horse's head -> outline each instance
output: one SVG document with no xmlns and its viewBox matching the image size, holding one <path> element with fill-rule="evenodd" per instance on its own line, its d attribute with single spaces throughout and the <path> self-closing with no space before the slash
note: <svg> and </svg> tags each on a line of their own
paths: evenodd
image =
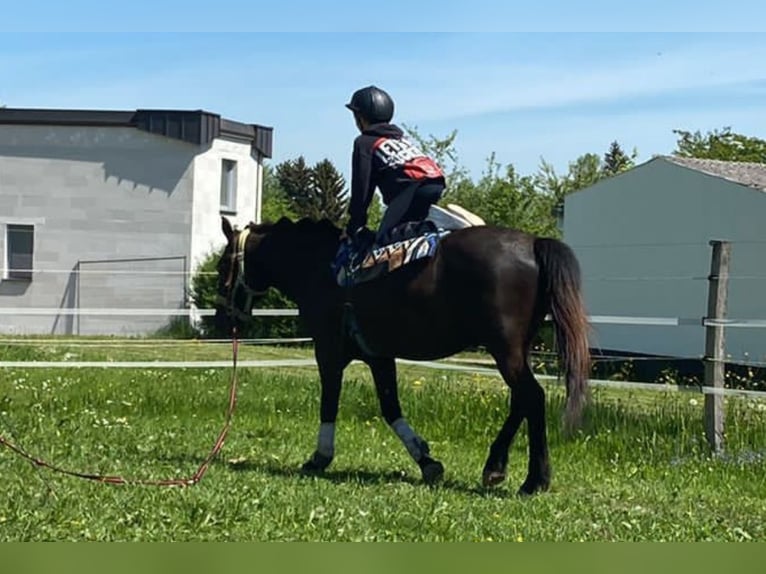
<svg viewBox="0 0 766 574">
<path fill-rule="evenodd" d="M 268 234 L 270 226 L 249 224 L 244 230 L 234 229 L 228 219 L 222 216 L 221 220 L 223 233 L 226 238 L 227 243 L 217 265 L 218 278 L 215 323 L 218 329 L 228 331 L 234 326 L 238 326 L 249 320 L 255 300 L 264 294 L 270 285 L 264 269 L 256 274 L 257 263 L 258 248 Z"/>
<path fill-rule="evenodd" d="M 226 218 L 222 216 L 222 230 L 228 242 L 218 264 L 218 287 L 219 303 L 216 308 L 216 326 L 225 330 L 250 318 L 254 301 L 270 287 L 276 287 L 293 300 L 311 284 L 314 271 L 319 270 L 330 278 L 330 263 L 338 245 L 340 230 L 327 220 L 317 221 L 306 219 L 296 222 L 284 217 L 276 223 L 252 224 L 242 230 L 235 230 Z"/>
</svg>

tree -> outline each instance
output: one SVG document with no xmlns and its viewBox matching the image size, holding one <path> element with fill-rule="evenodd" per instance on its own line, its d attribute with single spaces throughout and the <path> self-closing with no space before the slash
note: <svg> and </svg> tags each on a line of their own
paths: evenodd
<svg viewBox="0 0 766 574">
<path fill-rule="evenodd" d="M 312 193 L 312 170 L 306 163 L 304 157 L 300 155 L 297 159 L 284 161 L 276 166 L 276 175 L 279 185 L 286 195 L 290 202 L 290 206 L 299 217 L 316 217 L 318 211 Z"/>
<path fill-rule="evenodd" d="M 551 214 L 553 197 L 540 193 L 536 186 L 535 178 L 530 176 L 520 176 L 511 163 L 504 167 L 500 165 L 492 154 L 487 162 L 487 167 L 479 181 L 475 183 L 465 178 L 451 193 L 449 201 L 456 203 L 482 217 L 487 223 L 510 227 L 541 235 L 557 235 L 556 219 Z"/>
<path fill-rule="evenodd" d="M 676 149 L 672 153 L 680 157 L 746 162 L 766 163 L 766 141 L 762 139 L 743 135 L 738 133 L 732 132 L 730 127 L 724 127 L 723 129 L 710 131 L 703 135 L 700 131 L 692 132 L 677 129 L 672 131 L 678 136 Z"/>
<path fill-rule="evenodd" d="M 344 178 L 331 162 L 326 159 L 314 165 L 311 171 L 311 187 L 320 219 L 324 216 L 340 226 L 345 217 L 348 204 L 348 195 Z"/>
<path fill-rule="evenodd" d="M 574 162 L 569 162 L 568 171 L 565 175 L 558 175 L 554 167 L 542 158 L 540 167 L 535 177 L 536 186 L 540 192 L 553 198 L 555 204 L 563 203 L 564 197 L 573 192 L 590 186 L 606 176 L 600 157 L 596 154 L 586 153 L 577 158 Z"/>
<path fill-rule="evenodd" d="M 613 141 L 610 145 L 609 150 L 604 154 L 602 168 L 604 175 L 608 177 L 613 176 L 628 170 L 635 166 L 635 160 L 637 156 L 637 150 L 634 149 L 630 157 L 623 151 L 620 145 L 617 141 Z"/>
<path fill-rule="evenodd" d="M 287 217 L 291 219 L 296 219 L 296 214 L 292 208 L 290 199 L 285 191 L 280 184 L 274 169 L 269 165 L 265 165 L 263 171 L 263 182 L 262 211 L 261 215 L 262 221 L 276 222 L 282 217 Z"/>
<path fill-rule="evenodd" d="M 583 154 L 574 161 L 569 163 L 567 175 L 558 175 L 552 165 L 543 160 L 535 178 L 536 186 L 540 193 L 550 198 L 550 216 L 555 222 L 556 235 L 560 234 L 560 221 L 563 214 L 563 208 L 566 195 L 593 185 L 604 178 L 616 175 L 633 167 L 638 154 L 635 148 L 630 157 L 625 153 L 617 141 L 613 141 L 602 159 L 599 155 L 592 153 Z"/>
<path fill-rule="evenodd" d="M 432 134 L 425 138 L 418 132 L 417 128 L 404 125 L 405 132 L 418 146 L 423 153 L 433 159 L 440 167 L 444 173 L 448 194 L 463 182 L 468 179 L 467 170 L 460 164 L 455 144 L 458 132 L 454 130 L 444 138 L 438 138 Z"/>
<path fill-rule="evenodd" d="M 306 217 L 317 220 L 327 218 L 337 225 L 342 225 L 345 218 L 348 201 L 348 193 L 345 180 L 342 175 L 329 160 L 325 159 L 311 167 L 306 164 L 304 157 L 300 155 L 297 159 L 284 161 L 276 167 L 276 177 L 278 184 L 288 201 L 291 212 L 296 218 Z"/>
</svg>

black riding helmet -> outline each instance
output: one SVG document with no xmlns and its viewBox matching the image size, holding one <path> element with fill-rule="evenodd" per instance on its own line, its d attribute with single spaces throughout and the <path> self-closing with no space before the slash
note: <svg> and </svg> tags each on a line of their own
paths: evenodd
<svg viewBox="0 0 766 574">
<path fill-rule="evenodd" d="M 351 101 L 345 106 L 349 109 L 355 112 L 368 121 L 372 123 L 377 123 L 388 122 L 392 119 L 394 112 L 394 102 L 387 92 L 373 85 L 357 90 L 352 96 Z"/>
</svg>

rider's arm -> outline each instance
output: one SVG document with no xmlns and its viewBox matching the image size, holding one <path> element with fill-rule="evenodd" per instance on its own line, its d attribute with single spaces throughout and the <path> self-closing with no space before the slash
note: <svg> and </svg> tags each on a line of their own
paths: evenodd
<svg viewBox="0 0 766 574">
<path fill-rule="evenodd" d="M 347 231 L 352 234 L 361 227 L 365 226 L 367 222 L 367 210 L 373 195 L 374 187 L 372 180 L 372 146 L 367 137 L 361 136 L 355 139 L 352 160 L 351 194 L 349 206 L 349 213 L 350 217 L 347 226 Z"/>
</svg>

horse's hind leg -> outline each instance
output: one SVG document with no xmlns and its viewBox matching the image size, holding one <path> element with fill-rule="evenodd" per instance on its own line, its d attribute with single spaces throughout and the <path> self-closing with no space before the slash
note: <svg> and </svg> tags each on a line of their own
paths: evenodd
<svg viewBox="0 0 766 574">
<path fill-rule="evenodd" d="M 522 386 L 527 396 L 527 416 L 529 440 L 529 452 L 528 473 L 526 478 L 519 490 L 519 494 L 529 495 L 539 491 L 544 491 L 549 488 L 551 475 L 547 440 L 544 390 L 535 378 L 528 364 L 525 364 Z"/>
<path fill-rule="evenodd" d="M 505 480 L 510 446 L 523 420 L 527 417 L 530 440 L 528 474 L 521 488 L 519 493 L 530 494 L 538 490 L 544 490 L 548 488 L 550 477 L 547 443 L 545 428 L 545 413 L 544 394 L 542 389 L 535 379 L 523 353 L 496 355 L 497 366 L 511 391 L 511 397 L 509 414 L 491 447 L 483 472 L 483 485 L 493 486 Z"/>
<path fill-rule="evenodd" d="M 438 461 L 430 457 L 430 450 L 426 441 L 414 432 L 402 414 L 397 387 L 396 365 L 394 359 L 381 358 L 367 360 L 373 376 L 382 414 L 385 420 L 400 439 L 413 459 L 420 467 L 424 481 L 428 484 L 434 484 L 442 479 L 444 471 L 443 465 Z"/>
</svg>

